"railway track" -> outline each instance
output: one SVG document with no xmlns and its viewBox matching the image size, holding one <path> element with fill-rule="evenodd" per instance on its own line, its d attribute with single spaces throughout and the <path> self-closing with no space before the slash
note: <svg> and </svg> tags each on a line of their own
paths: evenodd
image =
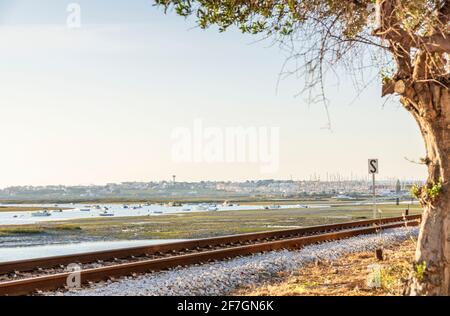
<svg viewBox="0 0 450 316">
<path fill-rule="evenodd" d="M 302 228 L 226 236 L 149 246 L 86 253 L 18 261 L 4 263 L 0 263 L 0 296 L 11 295 L 27 295 L 42 291 L 48 291 L 65 288 L 68 283 L 68 279 L 73 277 L 73 273 L 66 270 L 66 265 L 77 264 L 81 269 L 78 273 L 81 284 L 87 284 L 104 280 L 168 269 L 176 267 L 248 255 L 263 252 L 284 249 L 298 249 L 307 245 L 342 239 L 364 234 L 374 233 L 380 230 L 405 226 L 415 226 L 419 224 L 421 218 L 420 214 L 411 216 L 359 221 Z"/>
</svg>

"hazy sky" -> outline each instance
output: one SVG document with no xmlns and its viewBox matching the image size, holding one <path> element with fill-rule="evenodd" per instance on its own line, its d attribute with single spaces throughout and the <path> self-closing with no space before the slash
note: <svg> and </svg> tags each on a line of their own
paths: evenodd
<svg viewBox="0 0 450 316">
<path fill-rule="evenodd" d="M 68 1 L 54 0 L 0 0 L 0 107 L 1 111 L 0 140 L 3 148 L 0 157 L 0 186 L 54 184 L 85 184 L 127 181 L 143 181 L 169 179 L 175 173 L 179 180 L 235 180 L 269 178 L 306 178 L 315 173 L 324 178 L 326 172 L 365 176 L 367 172 L 367 158 L 380 158 L 380 177 L 421 178 L 425 177 L 425 168 L 407 161 L 405 157 L 416 160 L 424 155 L 422 140 L 414 121 L 400 105 L 394 102 L 383 105 L 377 80 L 354 102 L 355 92 L 349 78 L 342 73 L 339 85 L 328 84 L 332 130 L 324 129 L 327 119 L 323 106 L 307 103 L 305 97 L 295 97 L 303 83 L 301 78 L 290 78 L 282 81 L 277 92 L 276 87 L 279 72 L 286 54 L 265 42 L 254 43 L 255 38 L 235 32 L 220 33 L 216 31 L 193 28 L 194 24 L 172 14 L 165 15 L 148 0 L 120 1 L 94 0 L 78 1 L 81 7 L 81 29 L 71 29 L 66 26 Z M 173 161 L 172 153 L 174 141 L 171 137 L 174 130 L 181 127 L 193 129 L 195 120 L 201 120 L 204 126 L 222 129 L 235 126 L 251 128 L 268 127 L 279 128 L 279 168 L 273 173 L 261 173 L 260 164 L 252 162 L 217 163 Z"/>
</svg>

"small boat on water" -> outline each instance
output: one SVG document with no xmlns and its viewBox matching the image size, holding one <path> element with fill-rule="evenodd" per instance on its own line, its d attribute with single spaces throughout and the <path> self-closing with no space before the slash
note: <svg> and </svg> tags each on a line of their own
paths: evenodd
<svg viewBox="0 0 450 316">
<path fill-rule="evenodd" d="M 166 203 L 165 206 L 168 207 L 179 207 L 183 205 L 179 202 L 168 202 L 170 203 Z"/>
<path fill-rule="evenodd" d="M 201 211 L 207 210 L 208 209 L 208 205 L 203 203 L 201 204 L 199 204 L 195 206 L 195 209 Z"/>
<path fill-rule="evenodd" d="M 268 205 L 270 206 L 265 206 L 264 208 L 265 210 L 274 209 L 279 209 L 282 207 L 279 205 Z"/>
<path fill-rule="evenodd" d="M 157 211 L 152 212 L 155 214 L 163 214 L 163 211 L 155 210 Z"/>
<path fill-rule="evenodd" d="M 218 211 L 218 208 L 214 205 L 212 205 L 208 207 L 208 211 Z"/>
<path fill-rule="evenodd" d="M 77 210 L 78 211 L 85 212 L 89 212 L 92 210 L 89 208 L 79 208 L 75 210 Z"/>
<path fill-rule="evenodd" d="M 99 214 L 99 215 L 103 217 L 110 217 L 114 216 L 114 213 L 111 213 L 106 210 L 102 212 Z"/>
<path fill-rule="evenodd" d="M 184 212 L 188 212 L 192 210 L 188 207 L 186 207 L 182 208 L 183 213 Z"/>
<path fill-rule="evenodd" d="M 32 213 L 32 216 L 35 217 L 46 217 L 51 216 L 51 213 L 47 210 L 43 210 L 45 211 L 40 211 Z"/>
</svg>

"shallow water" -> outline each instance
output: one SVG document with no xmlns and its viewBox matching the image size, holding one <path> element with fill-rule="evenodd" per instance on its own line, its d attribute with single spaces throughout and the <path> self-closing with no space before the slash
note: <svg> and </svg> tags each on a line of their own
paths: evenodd
<svg viewBox="0 0 450 316">
<path fill-rule="evenodd" d="M 131 247 L 145 246 L 158 244 L 162 244 L 180 241 L 183 240 L 133 240 L 131 241 L 105 241 L 87 242 L 51 245 L 47 245 L 24 247 L 0 248 L 0 262 L 5 262 L 19 260 L 38 258 L 53 256 L 66 255 L 80 253 L 124 248 Z"/>
<path fill-rule="evenodd" d="M 42 222 L 68 220 L 88 218 L 101 218 L 100 214 L 104 211 L 100 209 L 93 209 L 93 205 L 81 204 L 58 204 L 56 207 L 62 208 L 71 208 L 60 213 L 58 212 L 50 211 L 51 216 L 43 217 L 33 217 L 31 212 L 0 212 L 0 225 L 15 225 L 32 224 Z M 138 204 L 128 204 L 128 208 L 124 208 L 122 204 L 98 204 L 101 208 L 105 207 L 109 208 L 108 213 L 113 213 L 114 217 L 107 218 L 122 217 L 157 216 L 168 214 L 174 214 L 194 212 L 205 212 L 208 210 L 201 210 L 198 205 L 184 205 L 180 207 L 172 207 L 156 204 L 139 206 Z M 259 205 L 225 206 L 217 205 L 218 211 L 231 211 L 264 209 Z M 42 207 L 42 210 L 50 207 L 54 208 L 55 204 L 0 204 L 2 206 Z M 295 205 L 283 205 L 281 209 L 299 207 Z M 84 208 L 91 208 L 89 212 L 79 211 Z M 184 208 L 189 208 L 191 211 L 185 211 Z"/>
<path fill-rule="evenodd" d="M 45 217 L 33 217 L 31 212 L 0 212 L 0 225 L 14 225 L 33 224 L 42 222 L 71 220 L 89 218 L 101 218 L 100 214 L 104 211 L 100 209 L 93 209 L 93 205 L 81 204 L 0 204 L 0 206 L 9 206 L 38 207 L 43 209 L 57 207 L 70 209 L 59 213 L 50 210 L 51 216 Z M 131 204 L 127 204 L 129 208 L 124 208 L 123 204 L 95 204 L 101 208 L 107 207 L 109 213 L 113 213 L 115 217 L 108 217 L 106 218 L 123 217 L 156 216 L 171 214 L 179 214 L 193 212 L 206 212 L 209 210 L 199 209 L 199 204 L 188 204 L 178 207 L 172 207 L 156 204 L 149 205 Z M 255 210 L 263 210 L 264 206 L 258 205 L 223 206 L 219 204 L 217 206 L 219 212 L 224 211 Z M 319 208 L 331 208 L 329 204 L 295 204 L 291 205 L 281 205 L 279 209 L 306 208 L 316 209 Z M 371 200 L 361 202 L 350 202 L 345 205 L 363 205 L 372 204 Z M 91 208 L 89 212 L 79 211 L 84 208 Z M 379 201 L 378 204 L 387 204 L 392 202 Z M 410 202 L 401 202 L 401 204 L 406 204 Z M 188 212 L 183 209 L 189 208 Z"/>
</svg>

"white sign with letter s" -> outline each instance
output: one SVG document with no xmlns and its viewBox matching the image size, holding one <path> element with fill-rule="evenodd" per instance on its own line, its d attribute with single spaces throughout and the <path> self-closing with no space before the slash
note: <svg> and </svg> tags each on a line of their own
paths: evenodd
<svg viewBox="0 0 450 316">
<path fill-rule="evenodd" d="M 378 164 L 378 159 L 369 159 L 368 162 L 368 166 L 369 174 L 377 174 L 379 173 Z"/>
</svg>

